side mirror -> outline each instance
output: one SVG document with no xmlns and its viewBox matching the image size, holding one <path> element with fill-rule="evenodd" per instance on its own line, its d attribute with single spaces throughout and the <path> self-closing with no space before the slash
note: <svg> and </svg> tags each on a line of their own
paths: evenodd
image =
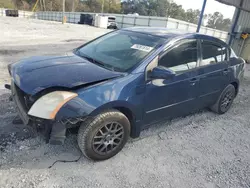
<svg viewBox="0 0 250 188">
<path fill-rule="evenodd" d="M 153 69 L 150 74 L 150 78 L 153 79 L 170 79 L 174 77 L 176 75 L 174 71 L 171 70 L 161 66 L 158 66 L 154 68 Z"/>
</svg>

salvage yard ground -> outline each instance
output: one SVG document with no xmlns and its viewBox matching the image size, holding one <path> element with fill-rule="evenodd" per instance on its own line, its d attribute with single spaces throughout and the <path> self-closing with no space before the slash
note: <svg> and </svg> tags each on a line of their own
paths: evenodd
<svg viewBox="0 0 250 188">
<path fill-rule="evenodd" d="M 69 24 L 63 25 L 59 23 L 28 19 L 0 17 L 0 187 L 23 187 L 27 188 L 54 187 L 105 187 L 109 188 L 140 187 L 184 188 L 199 187 L 218 188 L 225 187 L 229 188 L 250 187 L 250 67 L 246 66 L 246 74 L 239 93 L 231 109 L 224 115 L 217 115 L 207 110 L 185 117 L 155 125 L 144 131 L 139 139 L 131 140 L 119 154 L 107 161 L 97 162 L 90 161 L 83 157 L 77 163 L 66 163 L 58 162 L 52 168 L 48 168 L 55 160 L 76 160 L 81 154 L 77 146 L 75 133 L 69 132 L 64 146 L 53 146 L 46 144 L 40 135 L 34 136 L 31 129 L 22 125 L 12 125 L 12 119 L 17 115 L 13 103 L 8 101 L 11 92 L 4 90 L 2 85 L 10 80 L 7 70 L 7 65 L 21 58 L 38 55 L 53 55 L 65 53 L 87 41 L 109 31 L 88 26 Z"/>
</svg>

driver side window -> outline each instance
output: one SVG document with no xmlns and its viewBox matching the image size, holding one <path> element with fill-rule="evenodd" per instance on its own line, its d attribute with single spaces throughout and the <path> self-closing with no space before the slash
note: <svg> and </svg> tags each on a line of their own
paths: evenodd
<svg viewBox="0 0 250 188">
<path fill-rule="evenodd" d="M 163 56 L 160 59 L 158 64 L 159 66 L 163 66 L 173 71 L 177 74 L 179 74 L 185 72 L 189 70 L 197 67 L 197 56 L 198 54 L 197 41 L 191 41 L 193 42 L 188 42 L 177 46 L 172 49 Z"/>
</svg>

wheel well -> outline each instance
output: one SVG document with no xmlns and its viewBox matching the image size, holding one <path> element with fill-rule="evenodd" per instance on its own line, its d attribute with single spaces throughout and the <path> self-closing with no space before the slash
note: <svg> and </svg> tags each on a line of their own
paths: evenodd
<svg viewBox="0 0 250 188">
<path fill-rule="evenodd" d="M 134 119 L 133 114 L 128 108 L 122 107 L 116 107 L 115 109 L 120 111 L 121 112 L 127 117 L 130 122 L 130 123 L 132 127 L 133 121 Z"/>
<path fill-rule="evenodd" d="M 235 87 L 236 93 L 236 97 L 238 93 L 239 86 L 237 82 L 232 82 L 231 84 Z"/>
<path fill-rule="evenodd" d="M 136 129 L 134 129 L 136 125 L 135 124 L 135 118 L 131 110 L 125 107 L 115 107 L 114 109 L 118 110 L 119 111 L 125 115 L 128 119 L 130 121 L 131 129 L 131 133 L 130 133 L 133 138 L 134 136 L 132 135 L 136 134 L 134 130 Z"/>
</svg>

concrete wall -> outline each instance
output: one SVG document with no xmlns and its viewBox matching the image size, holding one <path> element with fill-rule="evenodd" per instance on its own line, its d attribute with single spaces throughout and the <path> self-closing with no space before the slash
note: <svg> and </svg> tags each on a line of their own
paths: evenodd
<svg viewBox="0 0 250 188">
<path fill-rule="evenodd" d="M 118 14 L 103 14 L 105 15 L 109 15 L 116 16 L 116 22 L 118 23 L 118 27 L 120 28 L 138 26 L 162 27 L 165 27 L 171 29 L 176 29 L 191 32 L 196 32 L 197 25 L 179 20 L 171 18 L 159 17 L 139 16 L 135 16 Z M 58 21 L 62 21 L 62 12 L 55 12 L 51 11 L 47 12 L 34 12 L 36 13 L 25 11 L 19 10 L 19 17 L 25 17 L 39 19 L 43 20 Z M 221 39 L 222 40 L 226 41 L 228 34 L 227 32 L 213 29 L 205 27 L 201 27 L 200 33 L 210 35 Z M 65 12 L 65 16 L 67 17 L 67 22 L 70 23 L 78 23 L 80 20 L 80 16 L 83 12 Z M 5 9 L 0 9 L 0 16 L 5 16 Z M 89 13 L 85 12 L 83 13 L 88 14 L 94 15 L 97 13 Z"/>
<path fill-rule="evenodd" d="M 116 16 L 116 22 L 118 23 L 118 27 L 121 28 L 137 26 L 163 27 L 165 27 L 171 29 L 176 29 L 185 31 L 194 32 L 196 31 L 197 25 L 179 20 L 171 18 L 159 17 L 139 16 L 135 16 L 118 14 L 106 14 L 106 13 L 102 15 L 109 15 Z M 56 21 L 62 21 L 62 12 L 37 12 L 37 19 Z M 205 27 L 201 27 L 200 33 L 209 35 L 214 36 L 223 40 L 226 41 L 228 34 L 227 32 L 213 29 Z M 78 23 L 80 20 L 80 16 L 83 12 L 66 12 L 65 15 L 67 18 L 67 22 L 70 23 Z M 94 15 L 97 13 L 91 13 L 85 12 L 83 13 L 88 14 Z"/>
</svg>

